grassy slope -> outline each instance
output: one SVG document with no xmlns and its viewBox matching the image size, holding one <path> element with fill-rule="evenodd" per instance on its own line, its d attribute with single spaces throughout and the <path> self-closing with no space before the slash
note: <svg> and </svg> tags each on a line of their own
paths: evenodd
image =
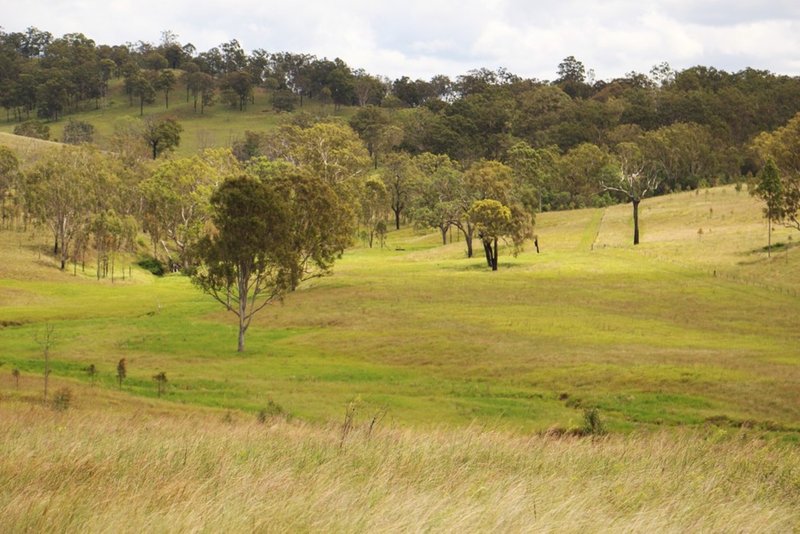
<svg viewBox="0 0 800 534">
<path fill-rule="evenodd" d="M 170 108 L 165 108 L 163 94 L 159 93 L 154 103 L 144 106 L 144 116 L 175 116 L 183 127 L 180 145 L 176 151 L 180 155 L 190 155 L 200 149 L 219 146 L 230 146 L 232 142 L 242 137 L 245 130 L 265 131 L 275 127 L 285 115 L 272 110 L 269 92 L 259 88 L 255 92 L 255 102 L 249 104 L 243 112 L 222 103 L 207 107 L 203 114 L 195 111 L 191 102 L 187 102 L 185 91 L 180 86 L 170 94 Z M 138 119 L 140 115 L 138 101 L 131 106 L 128 97 L 124 94 L 121 79 L 111 83 L 107 100 L 96 107 L 91 103 L 85 104 L 85 109 L 68 115 L 59 121 L 49 123 L 52 140 L 62 139 L 63 129 L 70 118 L 91 123 L 95 128 L 95 143 L 102 147 L 106 147 L 117 123 Z M 353 108 L 344 108 L 335 112 L 333 105 L 322 105 L 317 101 L 307 101 L 296 110 L 322 116 L 331 115 L 345 119 L 353 113 Z M 11 133 L 16 122 L 5 120 L 0 122 L 0 133 Z"/>
<path fill-rule="evenodd" d="M 643 245 L 630 247 L 630 207 L 543 214 L 537 219 L 542 254 L 501 255 L 501 271 L 490 274 L 479 260 L 463 259 L 463 242 L 439 248 L 438 237 L 405 230 L 390 235 L 388 250 L 349 250 L 332 277 L 310 284 L 261 316 L 248 335 L 248 354 L 236 354 L 234 321 L 177 275 L 158 279 L 134 268 L 133 279 L 97 282 L 90 273 L 60 273 L 48 253 L 48 235 L 0 230 L 0 325 L 0 401 L 0 531 L 405 531 L 760 531 L 786 532 L 800 529 L 800 461 L 795 430 L 765 441 L 763 428 L 796 428 L 800 419 L 800 361 L 797 319 L 800 279 L 796 248 L 784 247 L 769 262 L 761 250 L 766 233 L 757 202 L 729 187 L 646 200 L 642 205 Z M 56 325 L 51 392 L 68 386 L 76 397 L 66 414 L 41 408 L 41 350 L 35 340 L 45 321 Z M 524 431 L 579 425 L 583 405 L 597 405 L 610 428 L 634 432 L 593 440 Z M 252 414 L 217 409 L 260 409 L 271 398 L 297 417 L 256 423 Z M 753 430 L 692 424 L 719 415 L 765 423 Z M 347 403 L 358 396 L 354 427 L 344 440 L 340 421 Z M 114 367 L 121 356 L 128 359 L 130 376 L 121 392 L 114 385 Z M 170 381 L 167 398 L 156 400 L 152 374 L 164 369 Z M 91 362 L 100 368 L 99 384 L 92 386 L 81 370 Z M 18 390 L 9 371 L 16 366 L 23 371 Z M 790 232 L 779 228 L 774 241 L 789 243 Z M 650 433 L 655 423 L 680 426 Z M 371 429 L 370 421 L 385 408 L 387 414 Z"/>
<path fill-rule="evenodd" d="M 168 398 L 173 402 L 256 411 L 271 399 L 304 420 L 339 419 L 348 401 L 359 396 L 366 414 L 387 408 L 390 420 L 422 426 L 479 422 L 516 430 L 578 426 L 584 406 L 598 406 L 613 430 L 660 424 L 695 424 L 719 416 L 788 429 L 787 438 L 800 436 L 800 334 L 797 329 L 800 283 L 795 249 L 781 251 L 769 262 L 759 249 L 766 237 L 757 202 L 730 187 L 647 200 L 642 204 L 643 245 L 630 247 L 630 206 L 540 215 L 538 225 L 542 254 L 527 251 L 515 259 L 502 254 L 500 272 L 487 272 L 480 259 L 464 259 L 462 242 L 440 247 L 435 234 L 419 235 L 407 229 L 390 235 L 388 249 L 352 249 L 336 267 L 334 276 L 312 283 L 261 313 L 248 334 L 248 353 L 236 354 L 234 318 L 191 287 L 184 277 L 153 278 L 135 269 L 133 281 L 112 284 L 56 271 L 47 253 L 47 235 L 0 232 L 0 321 L 21 324 L 1 330 L 3 370 L 18 367 L 28 376 L 42 371 L 41 352 L 35 339 L 45 321 L 54 323 L 58 338 L 53 354 L 55 375 L 86 381 L 81 370 L 91 362 L 99 366 L 103 387 L 113 387 L 115 363 L 124 356 L 130 365 L 126 392 L 153 396 L 152 374 L 163 369 L 171 381 Z M 789 231 L 780 229 L 774 240 L 788 242 Z M 702 224 L 706 230 L 700 238 L 695 229 Z"/>
</svg>

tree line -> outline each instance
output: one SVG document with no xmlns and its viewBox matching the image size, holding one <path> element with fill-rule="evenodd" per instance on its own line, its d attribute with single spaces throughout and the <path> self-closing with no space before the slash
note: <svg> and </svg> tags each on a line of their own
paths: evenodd
<svg viewBox="0 0 800 534">
<path fill-rule="evenodd" d="M 427 152 L 446 155 L 466 165 L 481 159 L 508 161 L 511 149 L 523 141 L 535 149 L 552 149 L 564 154 L 577 150 L 575 158 L 593 151 L 600 160 L 622 143 L 637 143 L 649 156 L 658 153 L 664 163 L 658 193 L 696 187 L 704 180 L 711 183 L 730 182 L 759 171 L 759 161 L 748 148 L 756 135 L 785 125 L 800 109 L 800 79 L 751 68 L 732 73 L 701 65 L 677 71 L 664 62 L 645 73 L 632 72 L 611 80 L 597 80 L 581 61 L 570 55 L 558 65 L 554 81 L 520 77 L 504 69 L 475 69 L 453 79 L 441 74 L 426 80 L 403 76 L 393 80 L 352 67 L 338 57 L 332 60 L 307 54 L 256 49 L 247 53 L 235 39 L 201 52 L 190 43 L 181 43 L 175 34 L 166 30 L 158 44 L 142 42 L 100 46 L 79 32 L 55 38 L 48 32 L 29 27 L 25 32 L 0 32 L 0 93 L 8 120 L 42 119 L 56 120 L 70 113 L 102 105 L 111 80 L 121 79 L 131 106 L 142 107 L 160 98 L 169 109 L 171 95 L 181 90 L 199 113 L 218 102 L 239 109 L 247 108 L 257 87 L 267 91 L 276 110 L 293 110 L 308 99 L 359 108 L 358 120 L 351 124 L 364 140 L 376 164 L 384 152 L 400 149 L 414 155 Z M 543 192 L 542 209 L 559 209 L 603 204 L 607 199 L 553 182 Z"/>
<path fill-rule="evenodd" d="M 0 32 L 0 96 L 8 118 L 20 121 L 33 117 L 56 121 L 65 114 L 102 105 L 112 79 L 121 79 L 132 106 L 140 107 L 161 98 L 168 109 L 171 94 L 181 90 L 201 114 L 205 106 L 220 102 L 243 110 L 252 100 L 255 87 L 267 89 L 276 109 L 291 110 L 310 98 L 339 106 L 374 107 L 389 114 L 388 118 L 374 111 L 361 117 L 369 149 L 379 152 L 387 142 L 412 153 L 433 152 L 461 161 L 473 161 L 481 158 L 503 160 L 512 146 L 521 140 L 536 148 L 557 147 L 562 153 L 586 144 L 612 149 L 619 142 L 637 142 L 641 135 L 677 124 L 688 125 L 693 140 L 709 144 L 709 154 L 695 154 L 692 174 L 665 182 L 662 189 L 694 187 L 704 171 L 713 180 L 731 180 L 754 171 L 752 159 L 741 149 L 761 132 L 772 130 L 786 123 L 800 108 L 800 79 L 751 68 L 732 73 L 701 65 L 676 72 L 666 63 L 655 65 L 649 73 L 632 72 L 613 80 L 594 80 L 590 70 L 571 55 L 557 65 L 557 77 L 550 81 L 520 77 L 504 69 L 476 69 L 453 79 L 443 74 L 424 80 L 403 76 L 393 80 L 351 67 L 339 57 L 331 60 L 304 53 L 270 52 L 259 48 L 247 53 L 235 39 L 200 53 L 191 43 L 182 44 L 174 33 L 165 30 L 159 44 L 143 42 L 101 46 L 79 32 L 55 38 L 48 32 L 29 27 L 25 32 Z M 385 122 L 403 131 L 402 138 L 384 129 Z M 563 207 L 563 199 L 554 201 L 554 207 Z M 569 203 L 584 202 L 588 199 L 570 199 Z"/>
</svg>

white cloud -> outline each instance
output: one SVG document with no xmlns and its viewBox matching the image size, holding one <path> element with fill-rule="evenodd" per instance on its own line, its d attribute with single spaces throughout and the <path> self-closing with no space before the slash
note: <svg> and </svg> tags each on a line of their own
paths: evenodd
<svg viewBox="0 0 800 534">
<path fill-rule="evenodd" d="M 201 52 L 236 37 L 245 49 L 263 48 L 270 51 L 306 52 L 331 58 L 340 57 L 350 64 L 376 74 L 427 78 L 440 73 L 456 76 L 474 68 L 502 66 L 521 76 L 553 79 L 559 61 L 573 54 L 602 79 L 620 76 L 632 70 L 646 72 L 653 64 L 668 60 L 676 69 L 701 64 L 734 71 L 749 66 L 795 75 L 800 74 L 800 60 L 795 56 L 800 44 L 800 3 L 787 0 L 610 0 L 602 2 L 563 0 L 557 3 L 519 0 L 411 0 L 387 3 L 362 0 L 339 1 L 307 0 L 302 3 L 277 2 L 273 0 L 240 0 L 234 4 L 213 0 L 109 0 L 0 0 L 0 11 L 5 31 L 21 31 L 33 25 L 59 36 L 68 32 L 82 32 L 99 43 L 116 44 L 141 40 L 157 42 L 163 29 L 175 31 L 183 43 L 192 42 Z"/>
</svg>

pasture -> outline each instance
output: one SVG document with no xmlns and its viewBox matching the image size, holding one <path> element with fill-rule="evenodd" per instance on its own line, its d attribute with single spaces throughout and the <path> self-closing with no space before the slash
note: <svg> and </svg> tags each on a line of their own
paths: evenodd
<svg viewBox="0 0 800 534">
<path fill-rule="evenodd" d="M 354 247 L 335 267 L 333 276 L 313 281 L 262 312 L 248 332 L 246 353 L 236 354 L 235 318 L 177 274 L 158 278 L 133 267 L 132 279 L 97 282 L 91 269 L 59 272 L 49 255 L 47 234 L 5 231 L 0 234 L 0 319 L 4 325 L 0 355 L 6 392 L 11 368 L 19 368 L 26 380 L 40 380 L 44 365 L 37 337 L 46 322 L 54 326 L 56 340 L 51 352 L 54 377 L 86 383 L 86 366 L 96 365 L 100 387 L 116 388 L 115 364 L 126 357 L 129 371 L 121 390 L 130 395 L 154 397 L 153 374 L 164 371 L 169 379 L 167 402 L 256 413 L 271 401 L 301 420 L 323 422 L 342 417 L 346 404 L 357 398 L 365 413 L 385 413 L 393 423 L 426 427 L 477 423 L 515 432 L 580 426 L 585 408 L 598 408 L 609 429 L 622 432 L 661 425 L 700 425 L 713 420 L 779 431 L 785 439 L 800 439 L 800 333 L 797 329 L 800 277 L 789 230 L 776 229 L 775 241 L 782 243 L 768 260 L 763 249 L 766 231 L 757 202 L 731 186 L 647 200 L 642 206 L 643 245 L 630 246 L 630 206 L 540 214 L 537 225 L 541 254 L 529 249 L 515 258 L 501 252 L 501 270 L 489 273 L 482 258 L 465 259 L 463 241 L 441 246 L 436 235 L 407 228 L 390 234 L 385 248 Z"/>
<path fill-rule="evenodd" d="M 386 248 L 353 247 L 335 267 L 333 275 L 307 284 L 261 314 L 248 332 L 247 353 L 237 354 L 234 318 L 176 274 L 158 278 L 134 266 L 125 279 L 95 281 L 92 268 L 58 271 L 45 231 L 0 231 L 0 503 L 0 527 L 5 531 L 416 531 L 761 531 L 784 532 L 800 529 L 800 360 L 798 252 L 787 229 L 775 231 L 776 250 L 767 259 L 765 226 L 757 202 L 732 186 L 651 199 L 642 203 L 642 245 L 631 246 L 630 206 L 541 214 L 537 223 L 541 254 L 529 249 L 515 258 L 501 251 L 499 272 L 490 272 L 482 258 L 466 259 L 461 240 L 441 247 L 438 235 L 406 228 L 389 234 Z M 41 405 L 44 366 L 41 341 L 45 325 L 52 325 L 50 396 L 70 390 L 69 409 L 59 411 Z M 589 408 L 596 408 L 609 435 L 580 436 Z M 120 357 L 128 361 L 128 377 L 119 388 L 114 372 Z M 166 395 L 158 399 L 153 375 L 163 371 L 168 378 Z M 100 371 L 94 383 L 84 370 L 92 363 Z M 21 370 L 18 385 L 10 370 Z"/>
<path fill-rule="evenodd" d="M 153 103 L 145 104 L 142 111 L 144 117 L 175 117 L 183 128 L 180 144 L 175 151 L 179 156 L 189 156 L 202 149 L 229 145 L 243 137 L 243 132 L 248 130 L 261 132 L 271 130 L 292 114 L 276 111 L 272 108 L 270 92 L 261 88 L 254 89 L 253 99 L 243 111 L 222 102 L 209 106 L 201 113 L 199 105 L 196 111 L 191 99 L 187 100 L 185 89 L 179 84 L 170 94 L 170 106 L 166 109 L 163 95 L 160 91 Z M 108 149 L 116 128 L 125 129 L 140 119 L 139 101 L 135 98 L 132 104 L 125 93 L 122 80 L 113 80 L 110 85 L 108 97 L 98 102 L 86 104 L 78 113 L 65 119 L 47 122 L 52 140 L 62 140 L 64 127 L 71 118 L 89 123 L 95 127 L 94 143 L 101 148 Z M 344 121 L 355 112 L 355 108 L 347 107 L 335 110 L 333 104 L 324 104 L 317 100 L 305 99 L 303 107 L 297 106 L 296 111 L 322 117 L 341 117 Z M 0 133 L 11 133 L 18 123 L 12 120 L 0 121 Z"/>
</svg>

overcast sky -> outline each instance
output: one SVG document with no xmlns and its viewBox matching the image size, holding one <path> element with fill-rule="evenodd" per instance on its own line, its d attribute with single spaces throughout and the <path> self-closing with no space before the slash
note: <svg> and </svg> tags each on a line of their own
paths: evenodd
<svg viewBox="0 0 800 534">
<path fill-rule="evenodd" d="M 200 52 L 236 38 L 245 50 L 306 52 L 331 59 L 339 56 L 352 67 L 393 78 L 405 75 L 427 79 L 436 74 L 455 76 L 476 68 L 504 68 L 523 77 L 555 79 L 557 66 L 565 56 L 574 55 L 600 79 L 610 79 L 634 70 L 647 73 L 654 64 L 666 61 L 676 70 L 700 64 L 735 72 L 749 66 L 784 74 L 800 75 L 800 0 L 597 0 L 558 0 L 545 2 L 517 0 L 403 0 L 383 3 L 379 0 L 305 0 L 301 2 L 266 0 L 37 0 L 0 0 L 0 24 L 7 33 L 34 26 L 58 36 L 79 31 L 102 45 L 140 41 L 159 42 L 162 30 L 174 31 L 182 44 L 192 42 Z"/>
</svg>

